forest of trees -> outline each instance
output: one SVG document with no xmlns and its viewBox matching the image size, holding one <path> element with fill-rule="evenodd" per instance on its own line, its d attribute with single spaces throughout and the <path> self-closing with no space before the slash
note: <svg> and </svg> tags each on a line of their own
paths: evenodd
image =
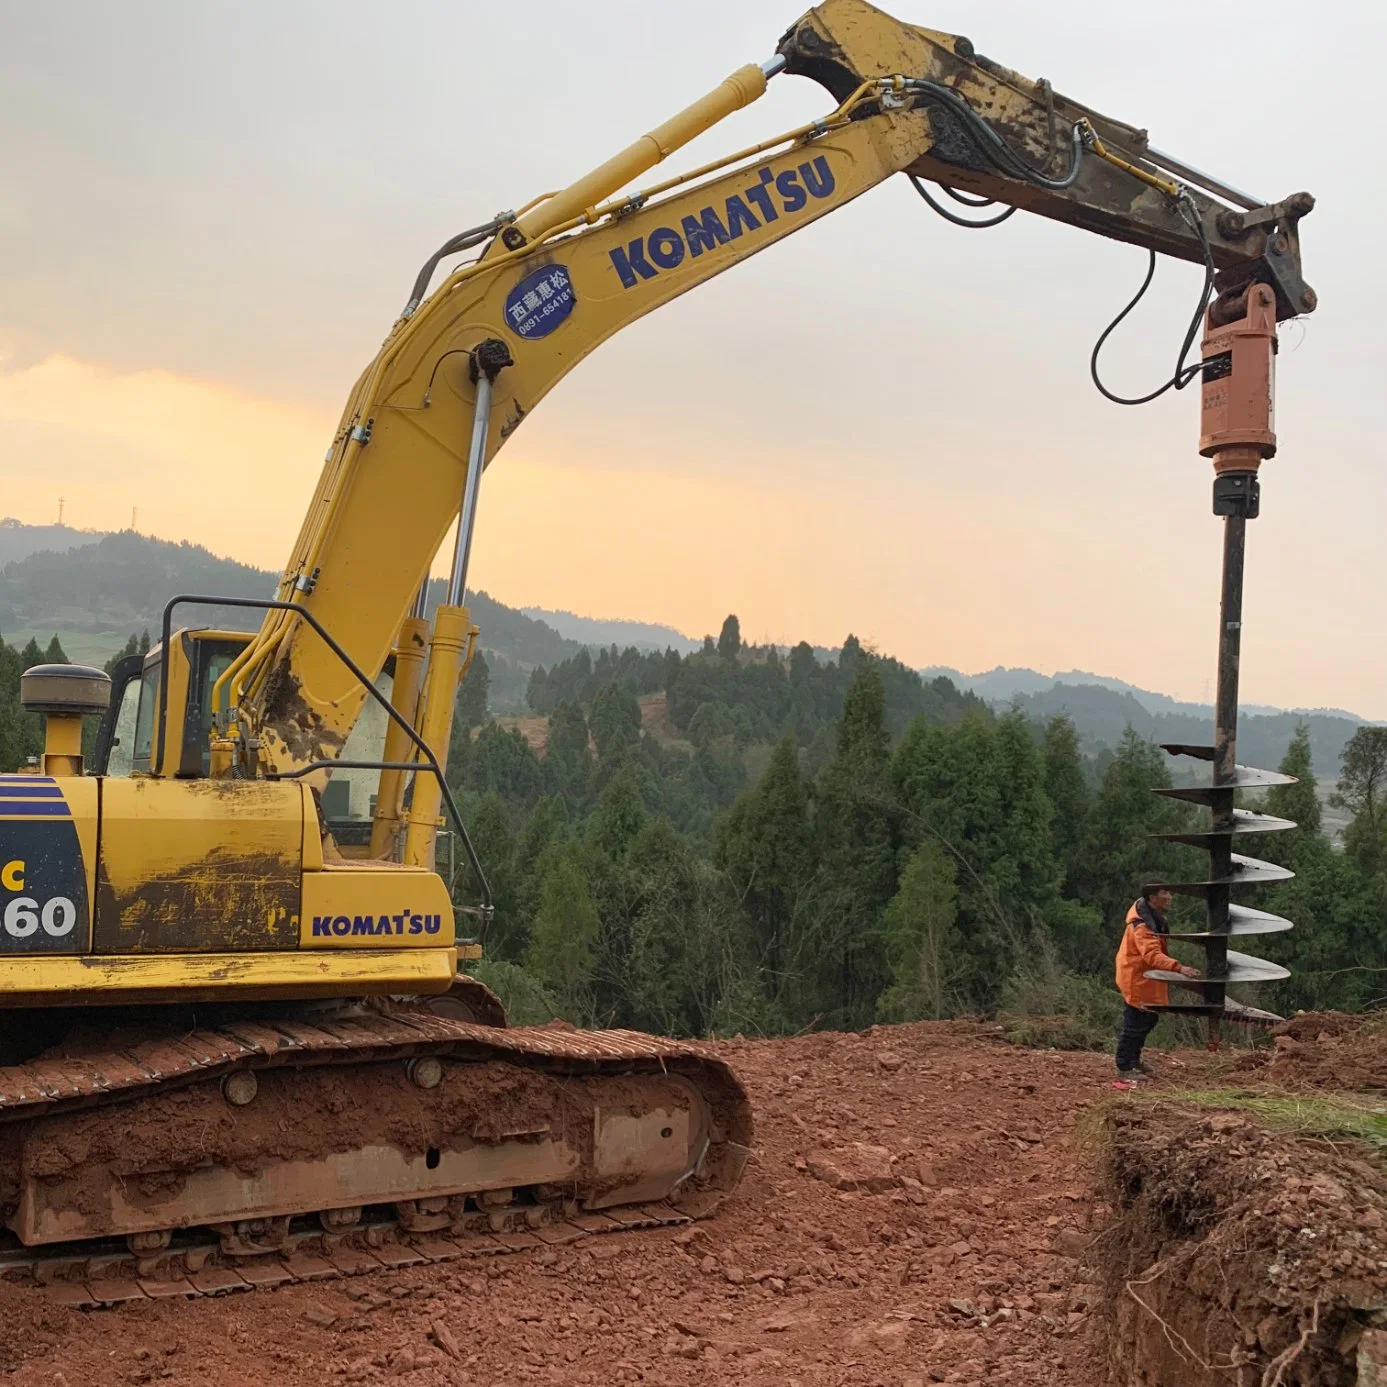
<svg viewBox="0 0 1387 1387">
<path fill-rule="evenodd" d="M 851 639 L 827 662 L 803 644 L 788 652 L 744 646 L 734 616 L 694 654 L 586 650 L 529 676 L 528 702 L 545 724 L 544 752 L 487 714 L 488 665 L 480 655 L 461 687 L 449 774 L 490 882 L 496 909 L 480 974 L 504 993 L 518 1021 L 564 1019 L 679 1034 L 776 1033 L 965 1014 L 1084 1014 L 1101 1034 L 1116 1007 L 1110 972 L 1124 912 L 1142 879 L 1197 880 L 1208 860 L 1195 850 L 1148 838 L 1193 827 L 1197 811 L 1150 791 L 1170 782 L 1166 755 L 1130 728 L 1099 756 L 1085 755 L 1070 720 L 996 711 L 943 678 L 931 681 Z M 1249 991 L 1246 1000 L 1277 1009 L 1374 1007 L 1387 996 L 1387 728 L 1360 726 L 1344 753 L 1336 804 L 1352 822 L 1340 845 L 1323 834 L 1305 728 L 1293 733 L 1281 765 L 1301 782 L 1269 792 L 1262 807 L 1301 825 L 1294 832 L 1260 837 L 1253 852 L 1293 867 L 1296 879 L 1242 898 L 1295 920 L 1295 932 L 1258 938 L 1256 951 L 1293 969 L 1290 981 Z M 40 749 L 40 726 L 18 708 L 18 675 L 31 664 L 65 658 L 56 637 L 48 648 L 0 646 L 0 768 L 11 769 Z M 662 695 L 660 729 L 647 729 L 640 699 Z M 1180 916 L 1197 919 L 1200 901 L 1177 898 Z M 475 882 L 458 881 L 459 904 L 475 900 Z"/>
<path fill-rule="evenodd" d="M 530 706 L 549 721 L 542 759 L 518 732 L 478 718 L 455 741 L 450 770 L 489 875 L 497 907 L 484 972 L 530 1015 L 699 1035 L 710 1031 L 781 1032 L 963 1014 L 1081 1012 L 1105 1029 L 1115 1007 L 1111 965 L 1125 911 L 1142 879 L 1199 880 L 1208 857 L 1148 836 L 1191 829 L 1198 813 L 1151 790 L 1171 783 L 1167 756 L 1130 728 L 1099 756 L 1085 756 L 1070 720 L 994 711 L 942 678 L 931 682 L 849 638 L 836 660 L 821 663 L 805 645 L 788 653 L 742 647 L 735 617 L 696 654 L 587 651 L 530 677 Z M 1288 983 L 1249 990 L 1245 1000 L 1274 1008 L 1366 1008 L 1387 998 L 1387 728 L 1362 726 L 1346 749 L 1337 802 L 1353 819 L 1341 851 L 1322 832 L 1305 728 L 1294 731 L 1281 766 L 1302 782 L 1270 793 L 1264 808 L 1301 824 L 1295 832 L 1259 838 L 1254 853 L 1295 868 L 1295 881 L 1244 894 L 1248 902 L 1293 918 L 1295 932 L 1258 938 L 1256 951 L 1293 969 Z M 639 696 L 664 692 L 675 739 L 644 731 Z M 1203 903 L 1180 897 L 1178 916 L 1197 919 Z"/>
</svg>

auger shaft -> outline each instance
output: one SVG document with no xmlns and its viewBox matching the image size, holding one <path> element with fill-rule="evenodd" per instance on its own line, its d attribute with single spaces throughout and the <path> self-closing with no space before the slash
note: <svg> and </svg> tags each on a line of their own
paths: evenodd
<svg viewBox="0 0 1387 1387">
<path fill-rule="evenodd" d="M 1245 564 L 1247 514 L 1225 514 L 1220 608 L 1214 729 L 1214 786 L 1235 783 L 1243 587 Z M 1211 980 L 1227 976 L 1230 886 L 1218 884 L 1229 876 L 1232 868 L 1233 804 L 1234 796 L 1230 793 L 1211 804 L 1210 885 L 1207 897 L 1207 977 Z M 1226 998 L 1226 987 L 1211 981 L 1204 991 L 1207 1004 L 1221 1008 Z M 1219 1014 L 1212 1011 L 1208 1017 L 1208 1037 L 1211 1047 L 1219 1042 Z M 1250 487 L 1255 497 L 1257 483 L 1253 476 Z"/>
</svg>

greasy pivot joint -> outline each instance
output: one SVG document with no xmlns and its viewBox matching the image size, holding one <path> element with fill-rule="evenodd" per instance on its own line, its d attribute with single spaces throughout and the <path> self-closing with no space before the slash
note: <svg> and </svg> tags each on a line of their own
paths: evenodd
<svg viewBox="0 0 1387 1387">
<path fill-rule="evenodd" d="M 482 376 L 493 382 L 501 370 L 514 364 L 509 346 L 500 339 L 491 338 L 485 340 L 469 353 L 469 372 L 472 383 L 476 384 Z"/>
</svg>

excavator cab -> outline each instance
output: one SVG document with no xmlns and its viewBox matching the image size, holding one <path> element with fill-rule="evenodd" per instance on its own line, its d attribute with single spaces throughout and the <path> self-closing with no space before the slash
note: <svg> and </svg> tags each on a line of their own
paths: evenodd
<svg viewBox="0 0 1387 1387">
<path fill-rule="evenodd" d="M 168 680 L 170 709 L 164 739 L 163 760 L 159 759 L 156 737 L 164 651 L 158 644 L 146 654 L 124 657 L 112 672 L 111 701 L 100 725 L 91 771 L 98 775 L 129 775 L 133 773 L 170 778 L 205 778 L 210 770 L 211 688 L 249 642 L 251 633 L 201 629 L 177 631 L 170 647 Z"/>
<path fill-rule="evenodd" d="M 170 708 L 161 761 L 156 727 L 165 654 L 161 643 L 145 654 L 124 657 L 111 672 L 111 699 L 99 727 L 89 772 L 114 777 L 137 775 L 181 779 L 206 779 L 210 773 L 213 687 L 250 641 L 251 633 L 208 628 L 178 630 L 170 643 L 168 682 Z M 318 803 L 325 828 L 343 859 L 368 858 L 376 801 L 378 772 L 367 769 L 335 770 L 318 790 Z M 368 704 L 344 748 L 343 760 L 371 762 L 382 758 L 386 725 L 377 705 Z M 376 683 L 386 698 L 391 694 L 393 658 Z M 439 834 L 451 850 L 451 834 Z"/>
</svg>

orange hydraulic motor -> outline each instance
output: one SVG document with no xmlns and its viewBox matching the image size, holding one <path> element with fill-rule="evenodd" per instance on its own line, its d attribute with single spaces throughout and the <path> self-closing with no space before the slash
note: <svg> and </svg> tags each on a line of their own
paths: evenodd
<svg viewBox="0 0 1387 1387">
<path fill-rule="evenodd" d="M 1276 301 L 1272 287 L 1253 283 L 1240 295 L 1245 305 L 1243 316 L 1229 320 L 1229 309 L 1238 310 L 1221 296 L 1209 307 L 1202 347 L 1202 411 L 1200 453 L 1213 460 L 1215 473 L 1214 514 L 1240 514 L 1253 519 L 1258 511 L 1257 471 L 1262 460 L 1275 455 L 1274 406 L 1275 359 L 1277 350 Z"/>
</svg>

